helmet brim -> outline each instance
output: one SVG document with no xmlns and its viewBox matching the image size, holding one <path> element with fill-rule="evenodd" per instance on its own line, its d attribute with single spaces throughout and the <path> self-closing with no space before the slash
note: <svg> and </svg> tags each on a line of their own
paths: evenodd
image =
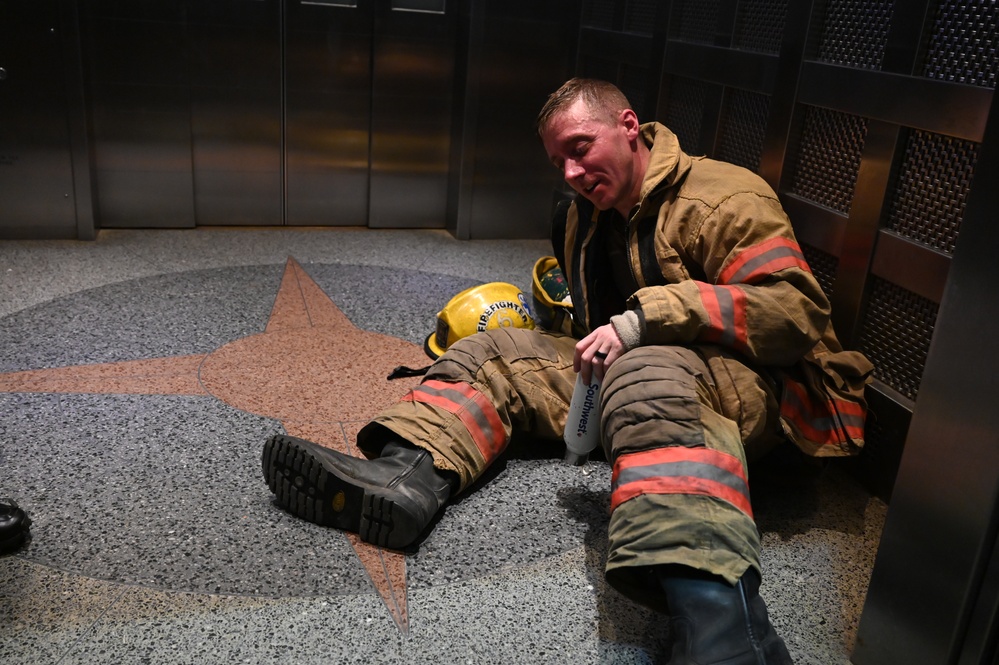
<svg viewBox="0 0 999 665">
<path fill-rule="evenodd" d="M 445 353 L 445 349 L 441 349 L 436 342 L 436 334 L 434 333 L 427 337 L 424 346 L 424 351 L 431 359 L 436 360 Z"/>
</svg>

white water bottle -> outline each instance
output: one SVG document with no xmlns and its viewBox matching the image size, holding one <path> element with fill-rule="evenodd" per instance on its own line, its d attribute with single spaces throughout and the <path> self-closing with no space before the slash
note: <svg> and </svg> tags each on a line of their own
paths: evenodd
<svg viewBox="0 0 999 665">
<path fill-rule="evenodd" d="M 600 409 L 599 398 L 600 382 L 596 377 L 591 375 L 591 383 L 587 385 L 583 383 L 581 376 L 578 373 L 568 413 L 567 422 L 563 437 L 566 445 L 565 462 L 577 466 L 585 464 L 589 454 L 600 442 Z"/>
</svg>

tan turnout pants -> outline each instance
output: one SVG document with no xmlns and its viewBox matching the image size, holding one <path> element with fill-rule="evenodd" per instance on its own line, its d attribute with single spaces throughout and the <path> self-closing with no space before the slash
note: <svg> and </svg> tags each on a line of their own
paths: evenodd
<svg viewBox="0 0 999 665">
<path fill-rule="evenodd" d="M 648 566 L 678 563 L 718 575 L 734 584 L 750 566 L 759 569 L 759 538 L 751 508 L 746 469 L 746 450 L 762 450 L 778 442 L 777 403 L 771 385 L 737 358 L 715 347 L 646 346 L 628 352 L 609 368 L 600 390 L 602 446 L 613 468 L 607 571 L 608 582 L 634 600 L 655 607 L 657 599 L 646 594 Z M 560 441 L 576 376 L 571 365 L 576 340 L 566 335 L 504 327 L 462 339 L 434 364 L 419 387 L 362 429 L 357 443 L 368 455 L 376 455 L 389 432 L 432 452 L 437 467 L 458 473 L 462 490 L 472 484 L 504 450 L 514 430 Z"/>
</svg>

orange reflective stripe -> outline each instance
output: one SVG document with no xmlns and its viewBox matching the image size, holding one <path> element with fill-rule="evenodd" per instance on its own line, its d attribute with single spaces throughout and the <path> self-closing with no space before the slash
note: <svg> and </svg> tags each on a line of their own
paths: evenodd
<svg viewBox="0 0 999 665">
<path fill-rule="evenodd" d="M 486 419 L 489 427 L 481 428 L 475 410 L 467 409 L 457 413 L 470 432 L 475 427 L 479 427 L 483 434 L 481 439 L 476 439 L 476 444 L 487 463 L 491 463 L 505 449 L 507 441 L 505 429 L 498 413 L 494 406 L 486 395 L 476 390 L 472 399 L 478 409 L 477 413 Z M 466 386 L 471 390 L 471 386 Z"/>
<path fill-rule="evenodd" d="M 493 461 L 505 448 L 507 441 L 505 430 L 499 414 L 487 396 L 467 383 L 451 383 L 435 380 L 427 380 L 402 398 L 403 401 L 413 401 L 433 405 L 453 414 L 462 422 L 487 464 Z"/>
<path fill-rule="evenodd" d="M 719 284 L 750 283 L 757 282 L 775 272 L 789 268 L 799 268 L 807 272 L 811 272 L 798 244 L 791 239 L 778 237 L 756 244 L 742 252 L 721 272 L 717 280 Z"/>
<path fill-rule="evenodd" d="M 615 463 L 612 479 L 611 510 L 615 509 L 625 501 L 644 494 L 679 494 L 709 496 L 725 501 L 752 518 L 752 511 L 747 477 L 742 462 L 732 455 L 705 448 L 665 447 L 652 450 L 621 455 Z"/>
<path fill-rule="evenodd" d="M 700 339 L 704 341 L 718 343 L 744 352 L 748 351 L 748 333 L 746 321 L 746 309 L 747 299 L 745 293 L 737 286 L 715 286 L 702 282 L 695 282 L 699 288 L 702 304 L 708 315 L 709 327 L 700 333 Z"/>
<path fill-rule="evenodd" d="M 804 436 L 813 441 L 826 445 L 835 445 L 848 443 L 848 439 L 862 439 L 864 435 L 864 425 L 865 415 L 863 406 L 855 402 L 839 399 L 828 399 L 816 402 L 809 394 L 804 385 L 789 378 L 784 378 L 785 389 L 781 407 L 781 415 L 792 422 Z"/>
</svg>

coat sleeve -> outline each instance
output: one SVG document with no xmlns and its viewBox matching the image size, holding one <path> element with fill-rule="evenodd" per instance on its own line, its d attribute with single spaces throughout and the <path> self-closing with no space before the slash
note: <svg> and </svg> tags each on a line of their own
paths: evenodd
<svg viewBox="0 0 999 665">
<path fill-rule="evenodd" d="M 761 365 L 786 366 L 796 362 L 816 344 L 829 319 L 829 302 L 807 265 L 786 216 L 777 200 L 754 192 L 741 192 L 728 197 L 704 216 L 692 215 L 703 220 L 697 228 L 690 228 L 682 241 L 681 258 L 704 277 L 667 285 L 642 288 L 629 299 L 629 307 L 640 310 L 644 321 L 644 343 L 715 343 L 735 350 Z"/>
</svg>

